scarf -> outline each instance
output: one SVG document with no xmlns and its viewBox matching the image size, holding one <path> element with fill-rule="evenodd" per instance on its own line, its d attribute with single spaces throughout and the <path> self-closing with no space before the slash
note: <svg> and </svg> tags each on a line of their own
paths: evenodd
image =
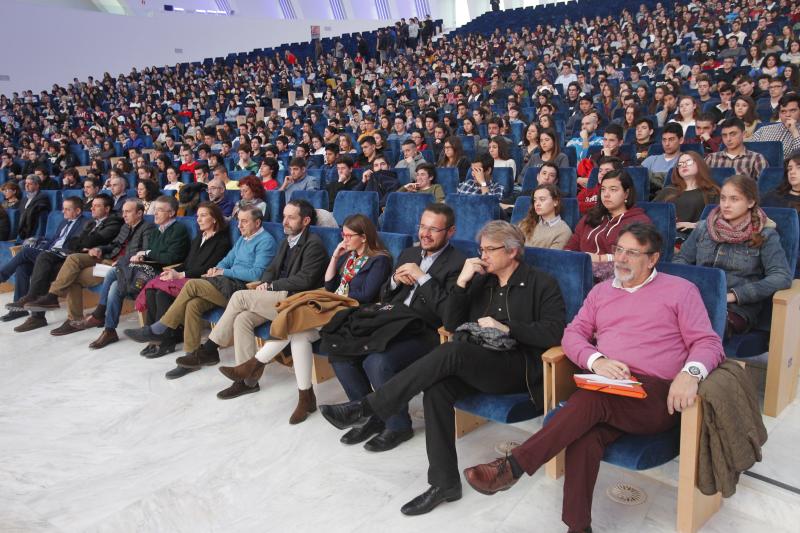
<svg viewBox="0 0 800 533">
<path fill-rule="evenodd" d="M 340 276 L 340 283 L 335 292 L 337 295 L 347 296 L 349 293 L 349 285 L 352 280 L 358 273 L 367 261 L 368 261 L 369 257 L 365 255 L 358 257 L 356 256 L 355 252 L 352 252 L 342 268 Z"/>
<path fill-rule="evenodd" d="M 712 210 L 707 219 L 707 226 L 709 235 L 715 242 L 737 244 L 743 243 L 749 241 L 754 233 L 760 232 L 765 226 L 767 221 L 767 217 L 764 211 L 760 208 L 756 208 L 757 220 L 754 224 L 752 218 L 748 217 L 735 226 L 724 220 L 721 214 L 720 208 L 717 207 Z"/>
</svg>

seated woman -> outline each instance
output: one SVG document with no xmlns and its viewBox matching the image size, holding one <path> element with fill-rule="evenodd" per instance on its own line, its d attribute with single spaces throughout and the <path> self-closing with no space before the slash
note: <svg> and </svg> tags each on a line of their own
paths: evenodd
<svg viewBox="0 0 800 533">
<path fill-rule="evenodd" d="M 542 408 L 542 377 L 541 354 L 550 347 L 560 344 L 565 325 L 565 304 L 557 281 L 544 271 L 533 268 L 523 261 L 524 237 L 518 228 L 504 221 L 491 221 L 480 230 L 478 237 L 480 257 L 467 259 L 446 302 L 443 322 L 446 330 L 456 332 L 452 342 L 441 344 L 396 375 L 363 399 L 342 404 L 322 406 L 321 411 L 326 420 L 339 429 L 361 426 L 375 416 L 385 421 L 400 410 L 412 398 L 423 391 L 429 489 L 400 508 L 404 515 L 419 515 L 429 512 L 445 501 L 451 502 L 461 498 L 461 482 L 455 443 L 455 404 L 457 400 L 479 392 L 495 394 L 528 393 L 536 408 Z"/>
<path fill-rule="evenodd" d="M 167 182 L 163 190 L 171 190 L 180 191 L 184 184 L 181 180 L 177 170 L 174 167 L 170 166 L 166 168 L 165 174 Z"/>
<path fill-rule="evenodd" d="M 733 102 L 733 112 L 736 117 L 742 119 L 745 124 L 744 137 L 745 141 L 751 140 L 754 133 L 760 127 L 761 123 L 756 111 L 756 104 L 752 98 L 748 96 L 737 96 Z"/>
<path fill-rule="evenodd" d="M 438 161 L 437 166 L 443 168 L 458 168 L 459 181 L 464 181 L 470 165 L 469 159 L 465 156 L 461 139 L 454 135 L 446 138 Z"/>
<path fill-rule="evenodd" d="M 156 182 L 149 180 L 140 180 L 137 185 L 137 198 L 143 203 L 145 210 L 145 215 L 154 215 L 156 206 L 155 200 L 160 196 L 160 191 Z"/>
<path fill-rule="evenodd" d="M 365 215 L 357 214 L 346 217 L 342 229 L 342 241 L 334 251 L 325 274 L 325 290 L 354 300 L 361 304 L 372 303 L 379 297 L 381 287 L 391 273 L 392 259 L 379 239 L 374 225 Z M 313 356 L 312 345 L 319 337 L 319 330 L 325 323 L 320 323 L 302 331 L 290 332 L 286 340 L 268 340 L 252 359 L 235 367 L 221 367 L 220 372 L 233 381 L 243 381 L 247 385 L 254 388 L 263 372 L 264 366 L 288 346 L 291 346 L 294 369 L 299 392 L 298 403 L 289 420 L 290 424 L 296 424 L 305 420 L 309 414 L 316 410 L 316 401 L 311 381 Z M 289 309 L 279 312 L 275 322 L 286 319 L 285 314 L 293 312 Z M 319 313 L 329 318 L 333 315 Z"/>
<path fill-rule="evenodd" d="M 800 215 L 800 154 L 795 154 L 786 161 L 785 165 L 784 180 L 780 183 L 776 189 L 766 194 L 760 204 L 767 207 L 780 207 L 796 209 Z"/>
<path fill-rule="evenodd" d="M 676 208 L 677 230 L 676 240 L 681 243 L 687 239 L 692 230 L 696 227 L 705 206 L 719 202 L 719 188 L 711 178 L 711 170 L 701 155 L 693 151 L 689 151 L 681 154 L 672 173 L 672 181 L 671 185 L 662 189 L 655 198 L 655 202 L 669 202 L 674 204 Z"/>
<path fill-rule="evenodd" d="M 572 232 L 568 225 L 560 218 L 561 208 L 561 196 L 558 188 L 552 184 L 540 184 L 534 190 L 531 195 L 532 202 L 531 207 L 527 215 L 518 225 L 525 237 L 525 246 L 555 249 L 563 249 L 571 237 Z"/>
<path fill-rule="evenodd" d="M 419 192 L 433 195 L 436 202 L 444 202 L 445 196 L 444 190 L 440 184 L 435 183 L 436 177 L 436 167 L 429 163 L 423 163 L 416 166 L 415 180 L 400 188 L 397 192 L 410 192 L 414 193 Z"/>
<path fill-rule="evenodd" d="M 0 204 L 5 209 L 13 209 L 20 208 L 22 204 L 21 203 L 22 194 L 19 185 L 13 181 L 8 181 L 2 185 L 3 197 L 2 204 Z"/>
<path fill-rule="evenodd" d="M 188 255 L 182 263 L 163 270 L 159 277 L 147 283 L 136 299 L 136 310 L 144 314 L 144 324 L 151 325 L 160 319 L 178 295 L 181 289 L 189 279 L 199 278 L 223 259 L 231 248 L 230 234 L 223 214 L 219 207 L 212 202 L 203 202 L 198 206 L 196 218 L 199 230 L 198 235 L 191 241 Z M 169 328 L 165 334 L 166 339 L 159 344 L 150 344 L 139 353 L 148 358 L 155 358 L 174 352 L 176 344 L 180 342 L 180 332 Z"/>
<path fill-rule="evenodd" d="M 539 134 L 539 144 L 540 152 L 532 154 L 527 163 L 520 172 L 521 179 L 524 179 L 524 175 L 528 168 L 533 167 L 540 167 L 546 161 L 552 162 L 560 168 L 569 167 L 569 160 L 567 155 L 561 151 L 557 134 L 553 129 L 542 129 Z"/>
<path fill-rule="evenodd" d="M 499 135 L 491 138 L 488 147 L 488 152 L 494 160 L 494 168 L 511 168 L 512 181 L 516 176 L 516 163 L 511 156 L 508 144 L 503 138 L 503 137 Z"/>
<path fill-rule="evenodd" d="M 726 335 L 744 333 L 757 324 L 760 312 L 775 292 L 791 286 L 792 280 L 786 256 L 775 224 L 758 205 L 758 191 L 756 182 L 752 178 L 742 175 L 734 175 L 725 182 L 720 193 L 720 205 L 712 210 L 707 219 L 698 224 L 672 262 L 720 268 L 725 271 L 728 292 L 727 297 L 728 309 Z"/>
<path fill-rule="evenodd" d="M 632 178 L 623 170 L 612 170 L 605 175 L 600 186 L 600 202 L 583 216 L 578 223 L 572 236 L 564 249 L 588 253 L 592 261 L 593 273 L 596 282 L 610 278 L 613 274 L 613 247 L 622 228 L 634 222 L 652 223 L 642 208 L 635 207 L 636 194 Z"/>
<path fill-rule="evenodd" d="M 250 175 L 239 180 L 239 188 L 241 200 L 236 203 L 232 212 L 231 218 L 235 219 L 238 213 L 248 207 L 258 207 L 262 212 L 265 219 L 269 219 L 268 207 L 265 201 L 266 193 L 260 180 L 254 176 Z"/>
</svg>

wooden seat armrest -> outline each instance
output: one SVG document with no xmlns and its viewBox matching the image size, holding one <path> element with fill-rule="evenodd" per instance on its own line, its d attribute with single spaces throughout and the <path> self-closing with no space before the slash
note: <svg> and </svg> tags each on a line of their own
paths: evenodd
<svg viewBox="0 0 800 533">
<path fill-rule="evenodd" d="M 542 359 L 543 363 L 548 363 L 553 364 L 557 363 L 566 358 L 566 356 L 561 346 L 556 346 L 549 349 L 542 354 Z"/>
<path fill-rule="evenodd" d="M 252 290 L 256 289 L 259 286 L 264 282 L 258 281 L 253 281 L 246 283 L 246 285 L 247 289 Z"/>
<path fill-rule="evenodd" d="M 572 376 L 581 370 L 569 360 L 565 355 L 561 346 L 557 346 L 549 349 L 542 355 L 543 365 L 543 376 L 545 411 L 547 412 L 557 407 L 559 403 L 566 400 L 577 389 Z"/>
<path fill-rule="evenodd" d="M 773 305 L 770 332 L 766 382 L 764 400 L 764 414 L 776 418 L 796 397 L 799 367 L 796 356 L 800 349 L 800 331 L 796 328 L 800 320 L 800 279 L 794 279 L 790 288 L 778 291 L 773 296 Z"/>
<path fill-rule="evenodd" d="M 776 291 L 773 296 L 773 304 L 788 304 L 794 300 L 800 298 L 800 279 L 794 279 L 790 288 L 782 290 Z"/>
<path fill-rule="evenodd" d="M 12 257 L 17 255 L 20 251 L 22 249 L 22 245 L 17 245 L 9 247 L 9 250 L 12 256 Z"/>
<path fill-rule="evenodd" d="M 440 343 L 444 343 L 449 342 L 450 339 L 452 335 L 452 333 L 446 330 L 443 326 L 437 329 L 440 337 Z"/>
</svg>

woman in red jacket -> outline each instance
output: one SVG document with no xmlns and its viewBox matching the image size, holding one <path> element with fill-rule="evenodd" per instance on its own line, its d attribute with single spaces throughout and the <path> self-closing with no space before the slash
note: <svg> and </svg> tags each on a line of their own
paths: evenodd
<svg viewBox="0 0 800 533">
<path fill-rule="evenodd" d="M 592 261 L 594 278 L 596 282 L 610 278 L 613 274 L 613 254 L 612 249 L 622 228 L 634 222 L 652 222 L 641 208 L 635 207 L 636 195 L 633 181 L 624 170 L 613 170 L 604 175 L 600 188 L 600 202 L 594 207 L 579 221 L 571 238 L 564 249 L 588 253 Z"/>
</svg>

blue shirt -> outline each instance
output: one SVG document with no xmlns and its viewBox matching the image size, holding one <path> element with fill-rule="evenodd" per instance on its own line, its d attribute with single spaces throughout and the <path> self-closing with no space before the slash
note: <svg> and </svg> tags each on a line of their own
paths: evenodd
<svg viewBox="0 0 800 533">
<path fill-rule="evenodd" d="M 217 268 L 222 268 L 224 276 L 247 282 L 259 280 L 265 269 L 275 256 L 277 245 L 271 235 L 262 228 L 249 238 L 240 237 L 226 256 L 217 264 Z"/>
</svg>

